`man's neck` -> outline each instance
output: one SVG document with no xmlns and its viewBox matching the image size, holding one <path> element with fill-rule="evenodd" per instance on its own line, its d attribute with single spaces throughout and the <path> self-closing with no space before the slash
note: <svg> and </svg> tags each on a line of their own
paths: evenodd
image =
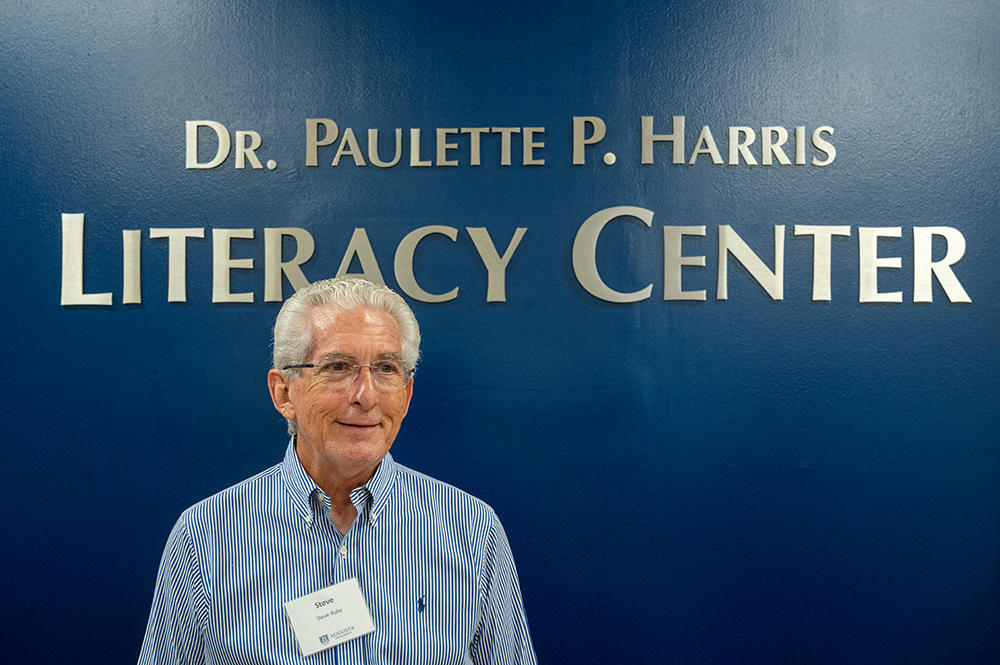
<svg viewBox="0 0 1000 665">
<path fill-rule="evenodd" d="M 336 523 L 342 534 L 346 534 L 356 518 L 357 514 L 357 510 L 351 501 L 349 495 L 346 503 L 335 501 L 332 495 L 330 496 L 331 504 L 331 518 Z"/>
<path fill-rule="evenodd" d="M 334 469 L 325 468 L 313 469 L 303 463 L 303 468 L 313 481 L 329 497 L 331 508 L 331 517 L 343 534 L 346 534 L 357 515 L 357 511 L 351 499 L 351 492 L 367 483 L 378 469 L 378 463 L 373 467 L 363 469 L 355 473 L 342 473 Z"/>
</svg>

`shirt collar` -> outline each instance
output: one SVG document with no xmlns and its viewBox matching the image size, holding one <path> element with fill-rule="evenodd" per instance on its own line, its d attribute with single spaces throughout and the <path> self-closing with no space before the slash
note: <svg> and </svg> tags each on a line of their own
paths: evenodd
<svg viewBox="0 0 1000 665">
<path fill-rule="evenodd" d="M 311 519 L 310 496 L 319 489 L 302 465 L 295 451 L 295 441 L 294 436 L 290 439 L 281 468 L 281 474 L 296 511 L 307 521 Z M 371 479 L 362 487 L 352 491 L 352 499 L 356 505 L 367 496 L 356 497 L 357 492 L 370 496 L 369 510 L 371 514 L 378 515 L 384 512 L 395 484 L 398 468 L 391 455 L 387 452 Z"/>
<path fill-rule="evenodd" d="M 291 436 L 281 467 L 281 473 L 288 493 L 297 512 L 307 521 L 311 520 L 310 497 L 312 493 L 318 489 L 315 483 L 305 470 L 297 456 L 295 449 L 295 437 Z"/>
<path fill-rule="evenodd" d="M 370 516 L 376 517 L 384 512 L 389 503 L 389 498 L 395 485 L 398 469 L 391 455 L 387 452 L 371 479 L 364 486 L 371 495 L 371 501 L 369 505 Z"/>
</svg>

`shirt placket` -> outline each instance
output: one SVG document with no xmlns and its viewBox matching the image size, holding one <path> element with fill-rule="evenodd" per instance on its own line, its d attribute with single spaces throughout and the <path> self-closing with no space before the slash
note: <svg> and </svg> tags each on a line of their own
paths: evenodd
<svg viewBox="0 0 1000 665">
<path fill-rule="evenodd" d="M 361 566 L 361 537 L 367 519 L 366 515 L 367 507 L 370 501 L 370 494 L 365 487 L 352 491 L 351 498 L 357 512 L 357 517 L 346 534 L 342 534 L 333 520 L 329 516 L 329 499 L 325 498 L 324 506 L 328 517 L 327 522 L 331 529 L 335 544 L 331 571 L 334 584 L 353 578 L 359 578 Z M 361 647 L 361 641 L 356 639 L 339 645 L 332 649 L 336 664 L 347 663 L 362 665 L 368 661 Z"/>
<path fill-rule="evenodd" d="M 330 516 L 330 502 L 328 497 L 320 491 L 321 504 L 326 516 L 326 524 L 330 532 L 333 549 L 332 564 L 331 568 L 333 583 L 338 583 L 357 576 L 360 569 L 360 556 L 359 541 L 367 518 L 366 513 L 370 499 L 370 494 L 366 488 L 358 488 L 351 493 L 351 500 L 355 507 L 358 516 L 346 534 L 342 534 L 336 524 Z"/>
</svg>

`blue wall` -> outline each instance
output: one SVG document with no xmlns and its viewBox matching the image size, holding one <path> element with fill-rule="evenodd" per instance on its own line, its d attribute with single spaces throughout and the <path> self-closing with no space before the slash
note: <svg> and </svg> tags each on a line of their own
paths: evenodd
<svg viewBox="0 0 1000 665">
<path fill-rule="evenodd" d="M 493 504 L 510 534 L 539 659 L 545 663 L 674 662 L 996 662 L 1000 656 L 998 561 L 998 162 L 992 145 L 1000 106 L 1000 7 L 994 2 L 623 2 L 535 3 L 267 2 L 10 2 L 0 7 L 0 115 L 6 370 L 0 593 L 8 600 L 0 647 L 9 663 L 128 663 L 138 654 L 163 541 L 181 509 L 280 460 L 287 438 L 266 391 L 270 328 L 280 302 L 265 299 L 265 228 L 304 228 L 316 244 L 302 271 L 309 281 L 337 274 L 355 230 L 363 227 L 386 284 L 402 288 L 393 262 L 404 236 L 426 226 L 452 227 L 456 236 L 429 235 L 415 249 L 412 272 L 423 291 L 458 296 L 433 304 L 408 293 L 426 338 L 410 413 L 392 452 L 399 461 L 467 490 Z M 260 165 L 237 169 L 235 147 L 216 169 L 186 168 L 186 122 L 208 120 L 261 135 Z M 653 217 L 616 216 L 599 235 L 593 266 L 608 287 L 623 294 L 653 286 L 648 298 L 619 303 L 593 295 L 574 269 L 573 246 L 586 219 L 618 205 Z M 725 299 L 719 299 L 719 237 L 731 229 L 774 273 L 777 226 L 784 229 L 780 300 L 730 254 Z M 486 228 L 501 256 L 518 228 L 527 228 L 505 270 L 505 299 L 488 301 L 489 276 L 468 228 Z M 254 265 L 227 269 L 230 293 L 252 293 L 252 302 L 213 302 L 216 232 L 250 228 L 254 237 L 231 240 L 228 257 Z M 186 240 L 186 299 L 168 302 L 169 242 L 150 229 L 202 229 L 204 237 Z M 813 299 L 814 239 L 805 226 L 850 228 L 830 241 L 830 300 Z M 684 116 L 684 164 L 673 164 L 673 142 L 653 142 L 653 164 L 642 164 L 642 117 L 662 136 Z M 606 135 L 574 165 L 574 117 L 603 119 Z M 932 236 L 931 302 L 917 302 L 921 236 L 927 227 L 952 229 Z M 306 167 L 309 117 L 336 121 L 339 136 Z M 480 165 L 473 166 L 471 133 L 445 134 L 455 166 L 437 166 L 436 128 L 482 128 Z M 704 235 L 684 235 L 680 254 L 706 263 L 681 267 L 665 248 L 664 227 L 704 227 Z M 402 129 L 402 158 L 390 169 L 368 163 L 368 129 L 378 129 L 381 160 L 392 158 L 395 128 Z M 767 127 L 784 127 L 786 164 L 763 165 Z M 664 300 L 665 273 L 677 270 L 685 291 L 705 291 L 705 300 Z M 729 164 L 730 127 L 754 129 L 749 155 Z M 63 239 L 63 215 L 85 215 L 82 250 Z M 64 301 L 66 259 L 83 261 L 80 291 Z M 123 270 L 137 265 L 142 302 L 126 303 Z M 200 163 L 209 162 L 219 141 L 207 126 L 197 132 Z M 862 297 L 864 269 L 899 303 Z M 722 165 L 705 149 L 690 163 L 703 127 L 712 132 Z M 411 127 L 421 129 L 421 166 L 410 166 Z M 138 254 L 124 260 L 123 231 L 138 231 Z M 526 165 L 522 148 L 527 126 L 540 144 Z M 111 306 L 78 304 L 84 294 L 111 294 Z M 509 165 L 503 165 L 502 127 L 512 127 Z M 952 273 L 970 302 L 941 282 Z M 291 262 L 297 243 L 287 238 L 282 257 Z"/>
</svg>

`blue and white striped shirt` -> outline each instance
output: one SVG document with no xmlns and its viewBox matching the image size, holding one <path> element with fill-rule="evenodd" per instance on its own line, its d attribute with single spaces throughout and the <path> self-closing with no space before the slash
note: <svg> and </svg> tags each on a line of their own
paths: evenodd
<svg viewBox="0 0 1000 665">
<path fill-rule="evenodd" d="M 333 664 L 536 663 L 511 552 L 501 523 L 488 505 L 460 490 L 396 464 L 388 453 L 369 482 L 350 494 L 359 515 L 344 535 L 330 517 L 330 501 L 303 469 L 290 442 L 283 462 L 184 511 L 172 530 L 161 561 L 151 613 L 139 661 L 140 665 L 193 663 L 255 665 L 301 663 Z M 284 602 L 356 577 L 373 618 L 376 631 L 303 659 L 283 608 Z"/>
</svg>

